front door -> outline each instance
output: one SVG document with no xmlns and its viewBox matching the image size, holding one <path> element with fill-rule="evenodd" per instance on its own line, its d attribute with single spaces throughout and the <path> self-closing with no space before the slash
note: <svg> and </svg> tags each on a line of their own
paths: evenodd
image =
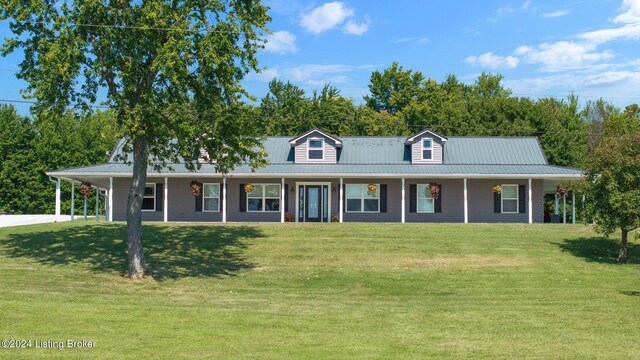
<svg viewBox="0 0 640 360">
<path fill-rule="evenodd" d="M 306 191 L 305 198 L 306 198 L 305 205 L 305 217 L 307 222 L 320 222 L 322 218 L 322 187 L 318 185 L 310 185 L 306 186 L 305 193 Z"/>
</svg>

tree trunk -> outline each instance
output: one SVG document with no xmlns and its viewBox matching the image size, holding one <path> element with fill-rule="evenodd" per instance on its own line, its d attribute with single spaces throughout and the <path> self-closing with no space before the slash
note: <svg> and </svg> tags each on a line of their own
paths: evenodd
<svg viewBox="0 0 640 360">
<path fill-rule="evenodd" d="M 628 230 L 622 229 L 622 239 L 621 246 L 619 254 L 618 261 L 623 262 L 627 261 L 627 252 L 628 234 Z"/>
<path fill-rule="evenodd" d="M 130 192 L 128 196 L 127 215 L 127 233 L 128 247 L 129 269 L 129 277 L 133 279 L 139 279 L 144 277 L 146 269 L 142 239 L 141 217 L 142 215 L 141 210 L 146 182 L 148 159 L 148 148 L 147 141 L 142 135 L 134 139 L 133 150 L 133 169 L 132 184 Z"/>
</svg>

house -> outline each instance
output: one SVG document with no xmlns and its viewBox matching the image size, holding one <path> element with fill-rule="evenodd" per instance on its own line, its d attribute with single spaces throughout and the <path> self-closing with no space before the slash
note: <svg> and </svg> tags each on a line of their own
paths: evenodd
<svg viewBox="0 0 640 360">
<path fill-rule="evenodd" d="M 204 164 L 198 172 L 191 172 L 182 164 L 174 164 L 160 172 L 149 169 L 143 204 L 143 221 L 196 222 L 282 222 L 291 217 L 297 222 L 355 222 L 404 222 L 524 223 L 543 222 L 543 198 L 545 193 L 554 193 L 559 183 L 583 177 L 581 170 L 549 165 L 539 142 L 536 137 L 446 137 L 427 129 L 409 137 L 335 137 L 316 128 L 294 138 L 269 136 L 264 143 L 270 164 L 253 172 L 248 166 L 239 166 L 225 175 L 216 172 L 213 164 Z M 57 179 L 56 214 L 60 213 L 59 181 L 88 182 L 104 194 L 108 221 L 125 221 L 127 198 L 131 182 L 132 166 L 114 161 L 115 155 L 122 151 L 122 141 L 106 164 L 52 171 L 46 174 Z M 192 183 L 201 190 L 197 197 L 192 192 Z"/>
</svg>

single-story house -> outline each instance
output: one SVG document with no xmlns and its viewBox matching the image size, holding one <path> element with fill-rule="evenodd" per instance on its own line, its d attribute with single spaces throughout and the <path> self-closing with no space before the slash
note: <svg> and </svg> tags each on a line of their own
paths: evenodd
<svg viewBox="0 0 640 360">
<path fill-rule="evenodd" d="M 409 137 L 338 137 L 314 129 L 294 138 L 282 137 L 267 137 L 264 145 L 270 164 L 255 171 L 242 164 L 227 174 L 217 173 L 213 164 L 203 163 L 201 169 L 195 172 L 190 171 L 182 164 L 172 164 L 159 172 L 149 168 L 143 204 L 143 221 L 186 222 L 320 222 L 394 222 L 535 223 L 544 222 L 543 194 L 555 193 L 558 183 L 579 179 L 583 176 L 582 170 L 549 165 L 537 137 L 446 137 L 427 129 Z M 57 179 L 57 215 L 60 211 L 59 181 L 87 182 L 104 194 L 108 221 L 125 221 L 127 198 L 131 185 L 132 165 L 113 160 L 122 150 L 122 140 L 106 164 L 52 171 L 46 174 Z"/>
</svg>

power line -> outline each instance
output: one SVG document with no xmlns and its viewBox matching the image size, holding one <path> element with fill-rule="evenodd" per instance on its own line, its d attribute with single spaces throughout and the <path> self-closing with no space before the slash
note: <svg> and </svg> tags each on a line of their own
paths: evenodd
<svg viewBox="0 0 640 360">
<path fill-rule="evenodd" d="M 94 28 L 117 29 L 145 30 L 162 31 L 190 32 L 195 33 L 230 33 L 237 34 L 241 31 L 217 30 L 214 27 L 210 26 L 200 28 L 188 29 L 173 27 L 174 28 L 163 27 L 143 26 L 121 25 L 93 24 L 46 21 L 25 21 L 22 23 L 33 24 L 54 25 L 60 26 L 81 27 Z"/>
</svg>

